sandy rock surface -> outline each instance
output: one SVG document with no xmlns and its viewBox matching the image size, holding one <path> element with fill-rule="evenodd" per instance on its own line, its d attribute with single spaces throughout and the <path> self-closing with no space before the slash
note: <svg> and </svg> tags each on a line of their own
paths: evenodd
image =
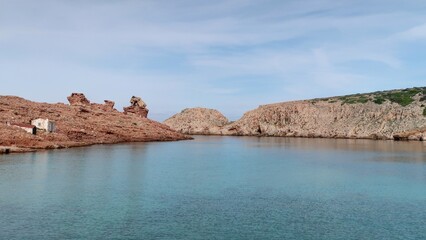
<svg viewBox="0 0 426 240">
<path fill-rule="evenodd" d="M 260 106 L 259 108 L 248 112 L 239 120 L 232 124 L 226 126 L 221 130 L 222 134 L 229 135 L 277 136 L 312 137 L 337 138 L 355 138 L 378 139 L 394 139 L 394 135 L 418 131 L 426 127 L 426 118 L 422 113 L 423 108 L 418 104 L 413 104 L 410 106 L 402 107 L 394 103 L 384 103 L 380 105 L 372 103 L 343 104 L 339 101 L 331 103 L 327 102 L 320 102 L 301 101 L 297 102 L 293 102 Z"/>
<path fill-rule="evenodd" d="M 188 108 L 179 113 L 164 121 L 164 124 L 168 125 L 173 129 L 179 132 L 187 134 L 199 134 L 203 135 L 216 134 L 220 134 L 220 129 L 229 123 L 228 119 L 222 114 L 218 111 L 213 109 L 201 108 Z"/>
<path fill-rule="evenodd" d="M 426 140 L 426 87 L 409 89 L 378 92 L 367 94 L 359 94 L 337 97 L 270 104 L 261 106 L 244 114 L 242 118 L 232 123 L 226 124 L 227 120 L 219 121 L 226 118 L 216 110 L 187 109 L 165 121 L 164 123 L 177 131 L 187 134 L 202 134 L 252 136 L 277 136 L 300 137 L 343 138 L 384 139 L 407 140 Z"/>
</svg>

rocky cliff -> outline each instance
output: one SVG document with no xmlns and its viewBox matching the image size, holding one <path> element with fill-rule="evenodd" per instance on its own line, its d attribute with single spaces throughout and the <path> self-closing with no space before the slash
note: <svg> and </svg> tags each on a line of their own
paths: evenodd
<svg viewBox="0 0 426 240">
<path fill-rule="evenodd" d="M 231 135 L 272 136 L 307 137 L 342 138 L 392 139 L 399 140 L 403 139 L 414 140 L 426 140 L 426 87 L 351 95 L 346 96 L 307 100 L 263 105 L 256 109 L 245 113 L 243 117 L 237 121 L 218 128 L 217 126 L 204 127 L 204 133 L 208 134 Z M 190 134 L 194 133 L 188 130 L 199 128 L 198 123 L 190 121 L 198 125 L 191 125 L 184 128 L 177 128 L 178 124 L 168 121 L 164 122 L 175 130 Z M 174 116 L 174 120 L 178 122 L 179 116 Z M 184 119 L 193 119 L 190 115 Z"/>
<path fill-rule="evenodd" d="M 13 96 L 0 96 L 0 148 L 3 149 L 9 148 L 14 151 L 20 148 L 37 149 L 59 148 L 90 145 L 94 144 L 145 141 L 167 141 L 188 139 L 190 138 L 169 128 L 168 126 L 146 118 L 131 114 L 125 114 L 114 109 L 114 102 L 106 100 L 104 104 L 91 103 L 83 94 L 72 94 L 69 98 L 70 105 L 61 103 L 53 104 L 33 102 L 25 99 Z M 44 118 L 53 121 L 56 125 L 56 131 L 52 133 L 48 133 L 43 131 L 37 131 L 36 135 L 29 134 L 23 130 L 7 124 L 8 122 L 29 124 L 31 120 L 37 118 Z"/>
<path fill-rule="evenodd" d="M 201 108 L 189 108 L 184 110 L 180 113 L 175 115 L 168 119 L 163 122 L 169 126 L 173 129 L 180 132 L 188 134 L 199 134 L 204 135 L 213 134 L 217 134 L 221 129 L 223 127 L 229 123 L 228 119 L 222 114 L 218 111 L 213 109 Z"/>
</svg>

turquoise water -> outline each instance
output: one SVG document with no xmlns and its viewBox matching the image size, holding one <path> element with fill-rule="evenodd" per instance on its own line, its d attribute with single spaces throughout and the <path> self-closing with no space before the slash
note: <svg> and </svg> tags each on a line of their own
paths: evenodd
<svg viewBox="0 0 426 240">
<path fill-rule="evenodd" d="M 408 142 L 282 138 L 228 137 L 197 137 L 194 141 L 108 145 L 24 154 L 0 156 L 0 239 L 426 239 L 426 143 Z"/>
</svg>

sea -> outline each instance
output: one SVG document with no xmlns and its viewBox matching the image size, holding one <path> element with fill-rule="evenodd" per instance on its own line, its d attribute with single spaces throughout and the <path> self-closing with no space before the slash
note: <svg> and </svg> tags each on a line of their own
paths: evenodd
<svg viewBox="0 0 426 240">
<path fill-rule="evenodd" d="M 426 239 L 426 142 L 407 142 L 339 139 L 317 139 L 297 138 L 196 136 L 194 140 L 173 142 L 159 142 L 106 145 L 18 154 L 0 155 L 0 239 L 328 239 Z"/>
</svg>

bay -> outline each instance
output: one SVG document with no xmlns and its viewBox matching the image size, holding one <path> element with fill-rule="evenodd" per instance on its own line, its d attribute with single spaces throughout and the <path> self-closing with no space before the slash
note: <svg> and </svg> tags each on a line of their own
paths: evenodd
<svg viewBox="0 0 426 240">
<path fill-rule="evenodd" d="M 0 156 L 0 239 L 6 239 L 426 239 L 426 144 L 421 142 L 405 142 L 335 139 L 274 138 L 240 137 L 196 136 L 194 141 L 140 143 L 109 145 L 100 145 L 89 147 Z"/>
</svg>

